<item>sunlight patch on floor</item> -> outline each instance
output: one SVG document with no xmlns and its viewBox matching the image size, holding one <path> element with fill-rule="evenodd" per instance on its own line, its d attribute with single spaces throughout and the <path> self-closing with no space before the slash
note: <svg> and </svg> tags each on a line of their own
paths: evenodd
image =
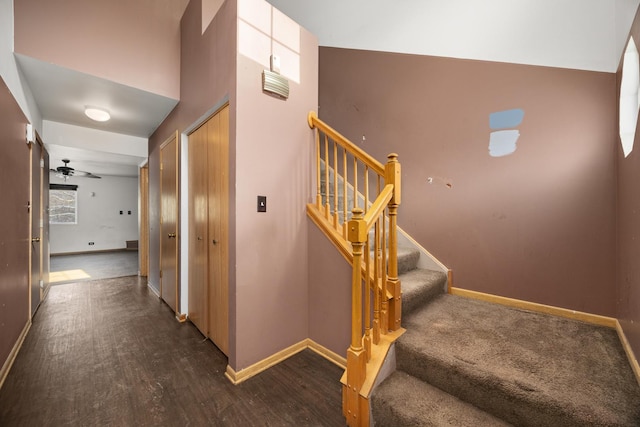
<svg viewBox="0 0 640 427">
<path fill-rule="evenodd" d="M 70 270 L 54 272 L 50 272 L 49 279 L 50 277 L 50 283 L 55 283 L 65 281 L 84 279 L 91 278 L 91 276 L 81 269 L 76 269 L 74 270 Z"/>
</svg>

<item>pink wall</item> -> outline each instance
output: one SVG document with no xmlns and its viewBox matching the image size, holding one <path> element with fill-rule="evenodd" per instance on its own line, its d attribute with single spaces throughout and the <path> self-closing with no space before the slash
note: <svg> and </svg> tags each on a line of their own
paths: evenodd
<svg viewBox="0 0 640 427">
<path fill-rule="evenodd" d="M 149 271 L 149 282 L 157 290 L 159 285 L 160 204 L 159 191 L 160 173 L 159 169 L 160 153 L 160 145 L 178 130 L 183 132 L 204 114 L 227 97 L 231 105 L 235 105 L 235 60 L 236 6 L 235 1 L 227 1 L 222 7 L 205 33 L 201 34 L 201 5 L 199 0 L 191 0 L 183 16 L 181 27 L 181 38 L 183 46 L 181 53 L 181 101 L 149 139 L 149 210 L 150 214 Z M 230 119 L 231 123 L 230 136 L 232 142 L 235 138 L 235 110 L 231 108 Z M 231 159 L 234 159 L 234 145 L 231 143 Z M 233 186 L 230 187 L 231 195 L 233 201 Z M 230 160 L 232 168 L 234 162 Z"/>
<path fill-rule="evenodd" d="M 305 30 L 299 29 L 300 85 L 290 79 L 290 97 L 285 101 L 263 94 L 261 86 L 261 74 L 265 66 L 239 53 L 237 59 L 237 101 L 236 158 L 236 268 L 236 358 L 229 361 L 236 372 L 308 337 L 308 288 L 306 203 L 310 202 L 313 135 L 306 122 L 307 113 L 316 108 L 318 97 L 318 47 L 316 38 Z M 267 196 L 267 213 L 256 213 L 257 195 Z M 266 49 L 261 57 L 268 62 L 270 51 Z"/>
<path fill-rule="evenodd" d="M 25 142 L 25 129 L 28 122 L 2 78 L 0 78 L 0 130 L 0 181 L 2 185 L 3 199 L 0 213 L 0 275 L 0 368 L 6 362 L 23 329 L 29 321 L 29 253 L 30 249 L 29 234 L 30 225 L 28 212 L 25 206 L 30 197 L 30 183 L 29 179 L 30 161 L 29 147 Z"/>
<path fill-rule="evenodd" d="M 362 51 L 324 48 L 320 50 L 320 117 L 383 162 L 388 152 L 397 152 L 403 168 L 403 203 L 400 208 L 399 225 L 454 271 L 454 286 L 525 300 L 609 316 L 615 315 L 615 102 L 615 74 L 611 74 L 498 63 Z M 489 114 L 511 109 L 525 110 L 516 152 L 504 157 L 489 157 Z"/>
<path fill-rule="evenodd" d="M 309 250 L 308 254 L 309 272 L 309 338 L 321 345 L 344 357 L 350 344 L 351 310 L 351 279 L 352 271 L 351 267 L 340 253 L 324 234 L 312 221 L 308 219 Z"/>
<path fill-rule="evenodd" d="M 180 27 L 180 18 L 188 0 L 159 1 L 155 0 L 94 0 L 90 1 L 80 0 L 21 0 L 15 2 L 15 52 L 44 61 L 175 99 L 180 98 Z"/>
<path fill-rule="evenodd" d="M 628 157 L 624 158 L 618 137 L 617 150 L 617 160 L 618 170 L 617 191 L 618 195 L 617 238 L 618 245 L 617 252 L 617 316 L 634 351 L 636 358 L 640 356 L 640 242 L 640 194 L 639 190 L 640 176 L 640 130 L 636 128 L 635 147 Z M 631 31 L 631 35 L 636 43 L 636 47 L 640 49 L 640 10 L 636 15 Z M 618 73 L 618 94 L 620 85 L 621 69 Z"/>
<path fill-rule="evenodd" d="M 311 189 L 311 164 L 312 134 L 306 123 L 306 113 L 317 106 L 317 40 L 305 30 L 300 33 L 301 83 L 291 82 L 290 99 L 283 101 L 264 94 L 261 88 L 261 74 L 264 66 L 237 52 L 237 5 L 235 1 L 226 1 L 205 33 L 201 35 L 201 5 L 199 0 L 192 0 L 186 10 L 182 22 L 182 68 L 181 101 L 150 139 L 150 208 L 151 212 L 150 266 L 149 279 L 152 284 L 158 284 L 159 231 L 159 145 L 177 129 L 182 132 L 224 98 L 230 99 L 230 345 L 229 365 L 238 371 L 308 337 L 307 298 L 307 237 L 305 210 Z M 259 215 L 256 211 L 256 195 L 268 196 L 268 211 Z"/>
</svg>

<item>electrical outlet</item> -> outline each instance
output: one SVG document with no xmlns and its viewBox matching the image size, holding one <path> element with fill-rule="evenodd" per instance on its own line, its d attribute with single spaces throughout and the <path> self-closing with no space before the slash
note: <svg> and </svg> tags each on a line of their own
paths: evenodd
<svg viewBox="0 0 640 427">
<path fill-rule="evenodd" d="M 93 245 L 96 243 L 92 242 L 88 242 L 88 245 L 92 246 Z"/>
<path fill-rule="evenodd" d="M 121 209 L 119 212 L 120 215 L 123 215 L 123 211 Z"/>
</svg>

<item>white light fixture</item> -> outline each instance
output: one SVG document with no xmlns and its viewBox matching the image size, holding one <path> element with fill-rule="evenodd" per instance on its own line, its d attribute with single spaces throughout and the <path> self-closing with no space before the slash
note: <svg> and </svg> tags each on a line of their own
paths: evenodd
<svg viewBox="0 0 640 427">
<path fill-rule="evenodd" d="M 110 113 L 106 110 L 94 107 L 87 106 L 85 109 L 85 115 L 93 120 L 101 122 L 107 121 L 111 118 Z"/>
</svg>

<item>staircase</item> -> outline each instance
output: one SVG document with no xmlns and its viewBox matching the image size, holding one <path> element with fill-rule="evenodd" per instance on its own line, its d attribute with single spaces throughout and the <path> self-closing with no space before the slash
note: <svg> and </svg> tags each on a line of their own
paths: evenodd
<svg viewBox="0 0 640 427">
<path fill-rule="evenodd" d="M 323 122 L 312 111 L 307 119 L 316 136 L 316 201 L 308 206 L 307 213 L 353 267 L 351 344 L 347 352 L 347 369 L 343 378 L 343 410 L 348 426 L 411 426 L 640 426 L 640 389 L 615 330 L 609 328 L 471 299 L 445 293 L 448 281 L 447 269 L 424 250 L 411 245 L 412 240 L 401 236 L 397 223 L 397 212 L 401 197 L 400 165 L 395 154 L 390 154 L 386 165 L 380 164 Z"/>
<path fill-rule="evenodd" d="M 403 287 L 403 326 L 408 331 L 396 341 L 395 350 L 397 369 L 374 390 L 371 402 L 373 425 L 384 426 L 640 426 L 640 390 L 615 330 L 608 328 L 451 295 L 443 293 L 445 278 L 443 273 L 415 269 L 407 262 L 409 249 L 403 249 L 404 270 L 400 277 Z"/>
</svg>

